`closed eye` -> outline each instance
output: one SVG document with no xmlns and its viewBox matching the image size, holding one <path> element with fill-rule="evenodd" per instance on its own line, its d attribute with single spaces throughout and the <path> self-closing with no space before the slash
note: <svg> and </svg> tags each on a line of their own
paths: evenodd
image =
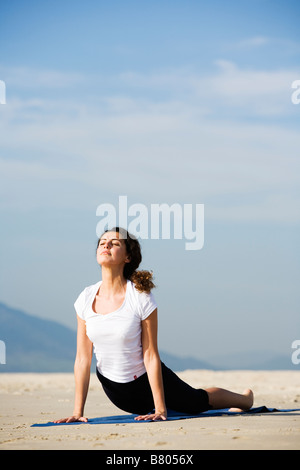
<svg viewBox="0 0 300 470">
<path fill-rule="evenodd" d="M 113 245 L 120 246 L 120 242 L 116 241 L 112 243 Z M 99 246 L 105 245 L 105 244 L 104 240 L 103 242 L 101 242 L 100 241 Z"/>
</svg>

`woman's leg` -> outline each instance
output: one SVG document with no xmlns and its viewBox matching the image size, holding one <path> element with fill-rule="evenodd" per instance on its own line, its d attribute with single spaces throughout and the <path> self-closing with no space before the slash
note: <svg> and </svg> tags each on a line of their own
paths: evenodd
<svg viewBox="0 0 300 470">
<path fill-rule="evenodd" d="M 209 397 L 209 403 L 213 409 L 217 409 L 230 408 L 231 411 L 244 411 L 248 410 L 252 407 L 253 403 L 253 393 L 250 389 L 246 389 L 242 394 L 235 393 L 221 388 L 214 387 L 206 389 Z"/>
<path fill-rule="evenodd" d="M 162 363 L 162 368 L 166 405 L 169 408 L 175 411 L 179 411 L 191 414 L 196 414 L 211 409 L 217 409 L 230 408 L 230 411 L 245 411 L 250 409 L 253 404 L 253 394 L 251 390 L 247 389 L 241 394 L 236 393 L 220 388 L 215 387 L 206 389 L 195 389 L 183 381 L 171 370 Z"/>
<path fill-rule="evenodd" d="M 162 362 L 162 372 L 166 407 L 171 410 L 193 415 L 211 409 L 208 400 L 208 394 L 205 390 L 194 388 L 179 378 L 179 376 L 170 369 Z"/>
</svg>

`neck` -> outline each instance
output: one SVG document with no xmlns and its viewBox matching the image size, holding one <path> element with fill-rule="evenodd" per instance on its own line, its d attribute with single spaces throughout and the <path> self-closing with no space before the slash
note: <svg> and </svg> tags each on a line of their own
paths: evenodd
<svg viewBox="0 0 300 470">
<path fill-rule="evenodd" d="M 123 272 L 118 269 L 115 270 L 109 267 L 102 266 L 102 282 L 101 287 L 102 293 L 110 294 L 114 294 L 124 290 L 126 285 L 127 281 L 123 274 Z"/>
</svg>

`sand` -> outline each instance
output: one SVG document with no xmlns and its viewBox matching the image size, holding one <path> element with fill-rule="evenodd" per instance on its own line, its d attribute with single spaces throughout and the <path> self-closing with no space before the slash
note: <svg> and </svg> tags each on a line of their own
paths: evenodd
<svg viewBox="0 0 300 470">
<path fill-rule="evenodd" d="M 300 444 L 300 371 L 226 371 L 188 370 L 177 374 L 194 387 L 203 387 L 218 386 L 240 392 L 245 388 L 252 388 L 255 394 L 254 406 L 264 406 L 282 409 L 299 408 L 298 412 L 210 417 L 161 422 L 99 425 L 85 424 L 68 426 L 42 427 L 30 427 L 35 423 L 43 423 L 72 414 L 73 407 L 74 385 L 73 374 L 0 374 L 0 450 L 7 450 L 155 450 L 233 450 L 300 450 Z M 118 415 L 124 413 L 109 402 L 94 374 L 92 374 L 85 415 L 91 417 Z"/>
</svg>

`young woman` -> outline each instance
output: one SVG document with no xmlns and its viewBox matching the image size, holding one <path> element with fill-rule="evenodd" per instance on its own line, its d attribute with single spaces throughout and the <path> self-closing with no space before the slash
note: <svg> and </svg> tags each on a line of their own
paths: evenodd
<svg viewBox="0 0 300 470">
<path fill-rule="evenodd" d="M 253 406 L 253 392 L 247 388 L 242 395 L 221 388 L 195 389 L 183 381 L 160 360 L 157 344 L 157 306 L 151 290 L 154 286 L 151 273 L 147 271 L 136 271 L 142 259 L 140 245 L 137 239 L 121 228 L 116 227 L 105 232 L 98 241 L 97 252 L 97 260 L 102 269 L 102 281 L 87 287 L 81 293 L 74 304 L 77 315 L 78 328 L 77 333 L 77 351 L 74 368 L 75 380 L 75 402 L 72 416 L 54 421 L 58 423 L 80 421 L 87 422 L 84 411 L 89 385 L 91 361 L 94 347 L 97 363 L 97 376 L 107 396 L 116 406 L 124 411 L 138 415 L 135 420 L 167 420 L 167 408 L 189 414 L 194 414 L 211 409 L 231 408 L 241 410 L 247 410 Z"/>
</svg>

